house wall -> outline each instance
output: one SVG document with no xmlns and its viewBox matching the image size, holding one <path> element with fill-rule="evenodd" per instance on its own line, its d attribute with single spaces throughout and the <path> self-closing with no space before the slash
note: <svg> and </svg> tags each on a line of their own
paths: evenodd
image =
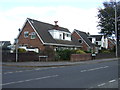
<svg viewBox="0 0 120 90">
<path fill-rule="evenodd" d="M 101 43 L 101 47 L 105 48 L 105 41 L 104 36 L 102 36 Z"/>
<path fill-rule="evenodd" d="M 72 35 L 78 39 L 79 40 L 80 38 L 83 42 L 80 44 L 82 45 L 81 49 L 87 51 L 89 51 L 90 48 L 88 46 L 85 42 L 86 41 L 82 40 L 82 38 L 75 32 L 74 31 Z"/>
<path fill-rule="evenodd" d="M 31 38 L 30 34 L 29 36 L 25 38 L 24 36 L 24 32 L 27 31 L 29 31 L 29 35 L 31 32 L 35 32 L 31 26 L 27 21 L 25 25 L 23 28 L 23 29 L 20 34 L 18 38 L 18 43 L 21 47 L 22 44 L 23 46 L 27 45 L 28 49 L 30 47 L 36 47 L 40 49 L 38 50 L 44 50 L 45 47 L 44 46 L 38 36 L 36 34 L 36 38 L 35 39 L 31 39 Z"/>
<path fill-rule="evenodd" d="M 108 38 L 105 38 L 105 48 L 108 49 Z"/>
</svg>

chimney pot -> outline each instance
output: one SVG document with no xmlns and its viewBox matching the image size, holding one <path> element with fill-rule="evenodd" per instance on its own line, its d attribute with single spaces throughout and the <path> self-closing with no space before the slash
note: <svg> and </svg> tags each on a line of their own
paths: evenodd
<svg viewBox="0 0 120 90">
<path fill-rule="evenodd" d="M 58 22 L 58 21 L 54 21 L 55 23 L 56 26 Z"/>
</svg>

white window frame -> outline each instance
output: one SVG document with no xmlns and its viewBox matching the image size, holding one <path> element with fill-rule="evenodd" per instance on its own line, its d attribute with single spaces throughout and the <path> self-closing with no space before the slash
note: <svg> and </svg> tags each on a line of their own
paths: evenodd
<svg viewBox="0 0 120 90">
<path fill-rule="evenodd" d="M 83 42 L 83 40 L 81 39 L 78 39 L 79 43 L 82 44 Z M 81 42 L 79 41 L 81 40 Z"/>
<path fill-rule="evenodd" d="M 35 32 L 31 32 L 30 36 L 31 34 L 31 39 L 35 39 L 36 37 L 36 33 Z"/>
</svg>

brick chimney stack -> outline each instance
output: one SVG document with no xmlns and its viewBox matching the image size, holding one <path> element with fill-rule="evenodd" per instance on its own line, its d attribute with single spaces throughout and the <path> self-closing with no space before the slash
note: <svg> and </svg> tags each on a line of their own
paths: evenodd
<svg viewBox="0 0 120 90">
<path fill-rule="evenodd" d="M 58 21 L 54 21 L 55 23 L 56 26 L 58 22 Z"/>
<path fill-rule="evenodd" d="M 57 26 L 58 21 L 54 21 L 55 24 L 54 29 L 58 30 L 59 28 L 58 24 Z"/>
</svg>

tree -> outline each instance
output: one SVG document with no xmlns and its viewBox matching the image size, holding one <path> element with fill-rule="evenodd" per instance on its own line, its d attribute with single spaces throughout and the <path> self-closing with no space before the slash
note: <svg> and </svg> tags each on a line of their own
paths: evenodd
<svg viewBox="0 0 120 90">
<path fill-rule="evenodd" d="M 119 27 L 120 23 L 120 1 L 116 3 L 114 2 L 104 2 L 103 4 L 104 8 L 99 8 L 98 11 L 98 20 L 99 18 L 98 26 L 99 30 L 100 28 L 100 33 L 107 36 L 111 36 L 111 35 L 115 34 L 115 3 L 117 7 L 117 30 L 120 31 L 120 25 Z"/>
</svg>

